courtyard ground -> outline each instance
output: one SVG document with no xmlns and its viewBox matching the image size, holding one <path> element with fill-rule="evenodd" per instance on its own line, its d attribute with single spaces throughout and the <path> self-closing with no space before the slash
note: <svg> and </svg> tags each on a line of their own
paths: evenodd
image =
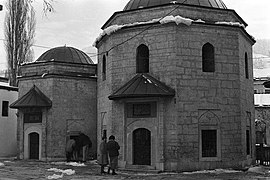
<svg viewBox="0 0 270 180">
<path fill-rule="evenodd" d="M 117 171 L 118 175 L 107 175 L 109 174 L 101 175 L 100 172 L 100 168 L 94 161 L 90 161 L 84 164 L 73 163 L 57 162 L 50 162 L 30 161 L 20 160 L 0 159 L 0 180 L 39 180 L 52 179 L 75 180 L 114 180 L 118 179 L 139 180 L 195 180 L 199 179 L 202 180 L 270 180 L 270 168 L 259 166 L 253 167 L 246 171 L 241 171 L 220 169 L 208 171 L 187 172 L 177 173 L 172 173 L 166 172 L 162 173 L 146 172 L 139 172 L 119 170 Z"/>
</svg>

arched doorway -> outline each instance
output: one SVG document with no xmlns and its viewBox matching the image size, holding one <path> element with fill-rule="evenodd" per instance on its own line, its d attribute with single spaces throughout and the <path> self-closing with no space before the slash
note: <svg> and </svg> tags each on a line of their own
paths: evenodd
<svg viewBox="0 0 270 180">
<path fill-rule="evenodd" d="M 136 165 L 151 165 L 151 132 L 148 130 L 144 128 L 140 128 L 133 131 L 133 164 Z"/>
<path fill-rule="evenodd" d="M 29 159 L 39 159 L 39 134 L 35 132 L 31 133 L 29 135 Z"/>
</svg>

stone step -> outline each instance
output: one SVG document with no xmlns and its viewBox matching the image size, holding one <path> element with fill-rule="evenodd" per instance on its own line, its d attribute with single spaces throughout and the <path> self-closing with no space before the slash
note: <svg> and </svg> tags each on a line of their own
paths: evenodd
<svg viewBox="0 0 270 180">
<path fill-rule="evenodd" d="M 160 170 L 156 170 L 154 167 L 145 165 L 126 165 L 126 167 L 124 168 L 119 168 L 119 170 L 124 171 L 129 171 L 139 173 L 139 172 L 142 173 L 151 173 L 156 174 L 161 172 Z"/>
</svg>

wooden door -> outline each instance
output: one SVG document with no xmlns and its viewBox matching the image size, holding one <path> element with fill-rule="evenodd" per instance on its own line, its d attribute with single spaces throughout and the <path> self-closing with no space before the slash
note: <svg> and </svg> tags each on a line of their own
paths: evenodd
<svg viewBox="0 0 270 180">
<path fill-rule="evenodd" d="M 151 165 L 151 132 L 148 130 L 144 128 L 138 128 L 140 129 L 136 129 L 133 133 L 133 164 L 136 165 Z"/>
<path fill-rule="evenodd" d="M 29 149 L 30 147 L 29 154 L 29 158 L 32 159 L 39 159 L 39 134 L 35 132 L 31 133 L 29 135 Z"/>
</svg>

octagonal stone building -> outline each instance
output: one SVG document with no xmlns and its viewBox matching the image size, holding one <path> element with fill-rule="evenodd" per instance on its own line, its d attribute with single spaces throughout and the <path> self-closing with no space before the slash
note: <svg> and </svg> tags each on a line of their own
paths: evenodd
<svg viewBox="0 0 270 180">
<path fill-rule="evenodd" d="M 17 130 L 18 148 L 18 158 L 23 159 L 54 160 L 66 160 L 65 150 L 67 139 L 76 137 L 81 132 L 89 136 L 93 145 L 89 156 L 96 157 L 96 110 L 96 66 L 90 58 L 83 52 L 75 48 L 63 46 L 50 49 L 41 55 L 35 62 L 21 65 L 21 76 L 19 79 L 19 99 L 10 106 L 18 109 L 18 126 Z"/>
<path fill-rule="evenodd" d="M 114 13 L 103 26 L 103 33 L 97 38 L 95 45 L 98 49 L 98 69 L 97 114 L 98 122 L 97 137 L 100 142 L 101 136 L 114 134 L 121 147 L 119 159 L 119 166 L 126 168 L 144 168 L 156 170 L 183 171 L 220 168 L 241 168 L 252 163 L 255 159 L 253 86 L 252 61 L 252 45 L 256 42 L 245 30 L 247 24 L 234 10 L 228 9 L 221 0 L 180 0 L 176 1 L 166 0 L 130 0 L 122 11 Z"/>
</svg>

